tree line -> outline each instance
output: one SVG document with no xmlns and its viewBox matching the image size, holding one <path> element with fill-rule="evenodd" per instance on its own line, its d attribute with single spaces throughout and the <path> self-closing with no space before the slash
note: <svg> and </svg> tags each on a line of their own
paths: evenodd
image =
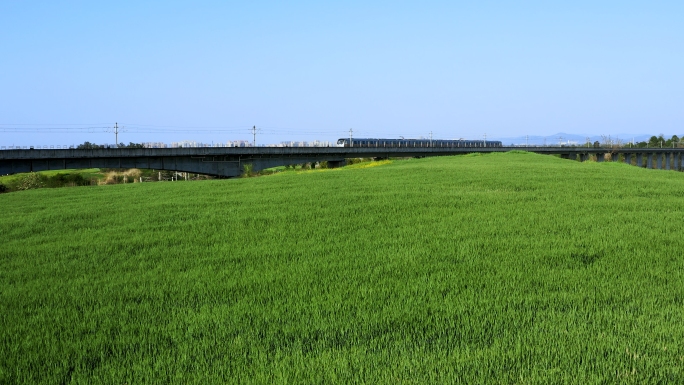
<svg viewBox="0 0 684 385">
<path fill-rule="evenodd" d="M 622 147 L 645 148 L 679 148 L 684 147 L 684 134 L 683 137 L 675 135 L 669 138 L 665 138 L 663 134 L 651 136 L 648 141 L 644 141 L 636 142 L 626 141 L 616 138 L 611 138 L 611 136 L 602 136 L 600 141 L 593 142 L 593 147 Z"/>
<path fill-rule="evenodd" d="M 75 149 L 98 149 L 111 148 L 111 145 L 100 145 L 86 141 L 82 144 L 79 144 Z M 127 145 L 122 142 L 118 144 L 115 148 L 146 148 L 142 143 L 137 143 L 131 142 Z"/>
</svg>

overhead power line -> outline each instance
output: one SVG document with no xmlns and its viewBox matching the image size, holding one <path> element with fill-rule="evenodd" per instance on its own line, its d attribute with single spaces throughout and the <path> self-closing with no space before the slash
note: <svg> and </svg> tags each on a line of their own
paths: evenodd
<svg viewBox="0 0 684 385">
<path fill-rule="evenodd" d="M 269 137 L 270 136 L 300 136 L 304 135 L 331 136 L 339 138 L 349 137 L 349 130 L 339 129 L 299 129 L 295 127 L 255 126 L 211 126 L 199 125 L 195 126 L 135 124 L 123 123 L 118 126 L 118 122 L 113 125 L 109 124 L 52 124 L 0 123 L 0 132 L 55 134 L 86 134 L 114 133 L 118 143 L 118 133 L 126 132 L 130 135 L 144 134 L 167 135 L 189 134 L 218 135 L 251 135 L 256 144 L 256 133 Z M 442 138 L 442 139 L 468 137 L 467 133 L 453 131 L 447 128 L 429 132 L 419 129 L 410 129 L 396 130 L 388 135 L 388 131 L 380 131 L 376 129 L 355 128 L 352 136 L 359 138 L 396 138 L 400 137 L 413 138 L 420 138 L 424 136 Z"/>
</svg>

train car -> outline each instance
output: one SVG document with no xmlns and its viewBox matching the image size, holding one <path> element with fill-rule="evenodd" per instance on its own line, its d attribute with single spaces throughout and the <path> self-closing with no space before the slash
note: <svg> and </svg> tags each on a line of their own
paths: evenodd
<svg viewBox="0 0 684 385">
<path fill-rule="evenodd" d="M 462 148 L 485 147 L 502 147 L 502 142 L 498 141 L 470 140 L 458 139 L 459 140 L 425 139 L 389 139 L 367 138 L 354 138 L 350 140 L 349 138 L 340 138 L 337 142 L 338 147 L 382 148 L 384 147 L 393 148 L 427 148 L 431 147 L 442 148 Z"/>
</svg>

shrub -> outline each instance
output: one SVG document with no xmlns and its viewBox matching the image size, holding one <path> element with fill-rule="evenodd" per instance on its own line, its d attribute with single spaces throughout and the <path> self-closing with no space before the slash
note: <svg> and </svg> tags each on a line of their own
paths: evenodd
<svg viewBox="0 0 684 385">
<path fill-rule="evenodd" d="M 104 181 L 103 184 L 108 184 L 106 185 L 113 184 L 118 184 L 123 182 L 123 176 L 120 174 L 116 172 L 108 172 Z"/>
<path fill-rule="evenodd" d="M 48 187 L 52 188 L 70 186 L 70 187 L 77 186 L 86 186 L 91 184 L 90 180 L 85 179 L 81 174 L 62 174 L 61 173 L 51 176 L 46 176 L 42 177 L 43 181 L 43 187 Z"/>
<path fill-rule="evenodd" d="M 366 162 L 370 160 L 371 159 L 359 158 L 347 158 L 346 161 L 346 165 L 352 165 L 354 164 Z"/>
<path fill-rule="evenodd" d="M 3 184 L 0 183 L 0 193 L 4 193 L 7 192 L 7 187 Z"/>
<path fill-rule="evenodd" d="M 27 174 L 23 175 L 17 179 L 16 184 L 16 190 L 26 190 L 39 188 L 43 187 L 44 183 L 43 178 L 37 173 L 32 172 Z"/>
<path fill-rule="evenodd" d="M 249 177 L 253 176 L 254 172 L 253 171 L 253 165 L 251 164 L 244 164 L 243 167 L 243 175 L 242 173 L 241 177 Z"/>
</svg>

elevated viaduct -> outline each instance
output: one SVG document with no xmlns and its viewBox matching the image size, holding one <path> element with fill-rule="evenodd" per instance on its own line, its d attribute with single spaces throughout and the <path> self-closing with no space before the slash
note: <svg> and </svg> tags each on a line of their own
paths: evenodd
<svg viewBox="0 0 684 385">
<path fill-rule="evenodd" d="M 642 167 L 684 171 L 684 148 L 620 148 L 616 149 L 576 147 L 531 147 L 503 147 L 481 148 L 463 147 L 457 148 L 420 147 L 414 148 L 354 147 L 218 147 L 143 149 L 116 148 L 83 150 L 79 149 L 16 149 L 0 151 L 0 175 L 36 171 L 87 168 L 137 168 L 178 171 L 229 177 L 239 176 L 243 171 L 244 165 L 251 164 L 254 171 L 277 166 L 325 161 L 332 167 L 343 165 L 346 158 L 370 158 L 445 156 L 472 153 L 487 153 L 520 150 L 542 154 L 559 155 L 563 158 L 584 161 L 595 155 L 598 162 L 607 160 L 605 154 L 611 154 L 611 161 L 617 161 L 619 157 L 626 163 Z"/>
</svg>

